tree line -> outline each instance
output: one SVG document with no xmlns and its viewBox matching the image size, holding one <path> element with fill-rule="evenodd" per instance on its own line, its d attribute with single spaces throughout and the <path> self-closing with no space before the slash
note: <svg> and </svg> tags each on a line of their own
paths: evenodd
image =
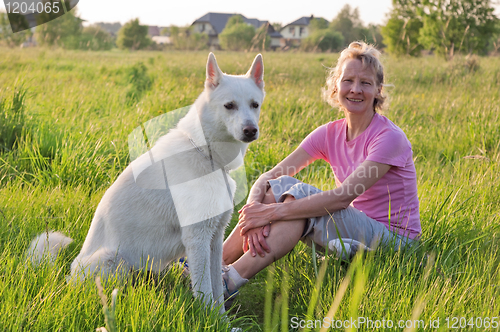
<svg viewBox="0 0 500 332">
<path fill-rule="evenodd" d="M 498 53 L 500 46 L 500 21 L 494 14 L 494 10 L 490 0 L 393 0 L 393 7 L 386 25 L 381 30 L 389 53 L 400 55 L 418 55 L 424 50 L 432 51 L 443 56 L 450 58 L 456 53 L 476 54 L 483 55 L 491 52 Z"/>
<path fill-rule="evenodd" d="M 362 40 L 375 45 L 393 55 L 419 56 L 424 51 L 433 52 L 448 58 L 453 57 L 454 53 L 475 54 L 499 53 L 500 47 L 500 20 L 495 15 L 491 0 L 393 0 L 393 6 L 384 25 L 365 25 L 360 18 L 359 9 L 346 4 L 330 22 L 322 18 L 310 18 L 309 35 L 301 41 L 299 46 L 289 45 L 305 51 L 337 52 L 353 41 Z M 97 25 L 82 27 L 82 21 L 73 10 L 57 19 L 36 27 L 35 38 L 38 44 L 44 46 L 56 46 L 69 49 L 108 50 L 116 46 L 123 49 L 154 49 L 159 47 L 148 37 L 148 27 L 141 25 L 138 19 L 132 20 L 123 25 L 115 36 Z M 269 27 L 264 25 L 257 29 L 245 22 L 241 16 L 235 15 L 229 19 L 219 38 L 220 48 L 228 50 L 262 50 L 269 49 L 271 40 L 267 32 Z M 192 27 L 181 27 L 171 26 L 162 32 L 169 36 L 171 44 L 167 47 L 183 50 L 200 50 L 209 48 L 208 34 L 193 31 Z M 9 46 L 17 46 L 31 36 L 31 30 L 13 34 L 9 28 L 6 14 L 0 13 L 0 42 Z M 281 24 L 273 24 L 274 29 L 278 31 L 282 28 Z"/>
</svg>

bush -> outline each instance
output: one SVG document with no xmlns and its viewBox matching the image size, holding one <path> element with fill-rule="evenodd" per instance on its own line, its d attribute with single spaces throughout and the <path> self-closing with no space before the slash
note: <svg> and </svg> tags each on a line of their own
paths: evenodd
<svg viewBox="0 0 500 332">
<path fill-rule="evenodd" d="M 328 51 L 339 51 L 343 47 L 344 43 L 344 38 L 342 34 L 338 32 L 334 31 L 330 29 L 322 29 L 311 32 L 311 35 L 304 39 L 301 45 L 301 49 L 308 51 L 312 51 L 319 50 L 323 52 Z"/>
<path fill-rule="evenodd" d="M 260 27 L 256 32 L 252 40 L 252 45 L 251 50 L 254 51 L 260 51 L 264 50 L 269 49 L 271 42 L 271 38 L 268 34 L 267 32 L 268 28 L 268 24 L 265 24 Z"/>
<path fill-rule="evenodd" d="M 117 46 L 122 49 L 129 49 L 134 50 L 143 49 L 147 47 L 151 44 L 151 40 L 148 36 L 148 27 L 140 25 L 139 20 L 135 19 L 128 22 L 119 30 L 117 40 Z"/>
<path fill-rule="evenodd" d="M 242 16 L 240 15 L 234 15 L 230 17 L 227 22 L 225 28 L 230 28 L 235 25 L 241 24 L 245 24 L 245 22 Z"/>
<path fill-rule="evenodd" d="M 173 47 L 178 50 L 203 50 L 208 48 L 208 35 L 203 33 L 192 33 L 190 28 L 181 28 L 174 26 L 170 26 L 170 36 Z"/>
<path fill-rule="evenodd" d="M 84 28 L 81 35 L 80 40 L 80 49 L 87 50 L 95 50 L 93 51 L 102 50 L 110 50 L 114 45 L 114 41 L 112 36 L 108 32 L 104 30 L 99 26 L 93 25 Z"/>
<path fill-rule="evenodd" d="M 255 35 L 255 28 L 251 25 L 244 23 L 241 17 L 237 15 L 235 15 L 228 20 L 226 27 L 219 36 L 220 45 L 223 49 L 235 51 L 244 50 L 248 50 L 252 45 L 252 41 Z"/>
<path fill-rule="evenodd" d="M 473 74 L 479 70 L 480 66 L 479 57 L 474 54 L 470 54 L 464 57 L 462 56 L 456 56 L 449 62 L 448 66 L 447 71 L 450 76 L 455 78 L 460 79 L 469 74 Z"/>
<path fill-rule="evenodd" d="M 126 82 L 130 83 L 126 94 L 127 104 L 131 105 L 139 101 L 143 94 L 148 90 L 149 90 L 152 84 L 152 78 L 148 75 L 147 68 L 141 61 L 126 70 L 125 75 Z"/>
<path fill-rule="evenodd" d="M 66 49 L 101 50 L 110 50 L 114 45 L 114 41 L 112 36 L 104 30 L 98 26 L 82 27 L 82 19 L 76 15 L 75 8 L 69 12 L 59 17 L 37 27 L 36 32 L 36 40 L 40 45 L 51 46 L 59 46 Z M 47 16 L 42 19 L 51 19 Z"/>
<path fill-rule="evenodd" d="M 81 19 L 76 16 L 75 8 L 73 10 L 53 20 L 36 27 L 36 40 L 39 45 L 52 46 L 59 46 L 68 49 L 79 49 L 80 39 L 82 30 Z M 45 18 L 43 19 L 47 20 L 50 18 Z"/>
</svg>

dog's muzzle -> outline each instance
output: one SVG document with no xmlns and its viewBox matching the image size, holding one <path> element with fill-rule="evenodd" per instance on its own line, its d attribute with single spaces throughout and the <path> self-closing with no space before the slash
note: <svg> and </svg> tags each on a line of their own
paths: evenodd
<svg viewBox="0 0 500 332">
<path fill-rule="evenodd" d="M 256 139 L 257 138 L 258 128 L 257 128 L 254 126 L 245 126 L 243 129 L 243 135 L 244 133 L 243 140 L 243 141 L 248 142 L 250 142 Z"/>
</svg>

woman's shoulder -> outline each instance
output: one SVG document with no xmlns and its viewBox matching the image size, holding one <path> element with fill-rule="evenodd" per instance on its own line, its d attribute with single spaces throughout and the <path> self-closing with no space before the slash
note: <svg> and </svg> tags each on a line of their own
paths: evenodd
<svg viewBox="0 0 500 332">
<path fill-rule="evenodd" d="M 369 140 L 373 142 L 382 140 L 387 142 L 391 142 L 395 145 L 401 144 L 408 145 L 411 149 L 411 144 L 403 130 L 386 117 L 377 113 L 375 114 L 376 122 L 372 129 L 372 132 L 370 136 Z"/>
<path fill-rule="evenodd" d="M 376 122 L 374 128 L 374 134 L 379 135 L 379 134 L 399 136 L 406 139 L 406 135 L 403 130 L 389 119 L 386 117 L 377 113 L 375 115 Z"/>
<path fill-rule="evenodd" d="M 346 123 L 346 119 L 344 118 L 339 119 L 334 121 L 331 121 L 323 125 L 324 126 L 326 130 L 331 131 L 329 130 L 334 130 L 340 128 L 344 128 Z"/>
</svg>

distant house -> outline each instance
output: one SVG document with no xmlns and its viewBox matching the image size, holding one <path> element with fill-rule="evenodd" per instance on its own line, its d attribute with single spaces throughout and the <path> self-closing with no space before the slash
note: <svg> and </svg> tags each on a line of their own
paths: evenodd
<svg viewBox="0 0 500 332">
<path fill-rule="evenodd" d="M 167 45 L 171 44 L 171 40 L 169 36 L 153 36 L 152 39 L 156 44 L 163 45 Z"/>
<path fill-rule="evenodd" d="M 168 29 L 164 27 L 152 26 L 148 26 L 148 34 L 152 41 L 159 45 L 167 45 L 171 44 L 171 41 L 170 36 L 165 34 L 165 33 Z"/>
<path fill-rule="evenodd" d="M 282 37 L 280 33 L 274 30 L 273 26 L 267 21 L 261 21 L 257 19 L 249 19 L 244 16 L 239 14 L 217 13 L 208 13 L 193 22 L 191 26 L 193 27 L 193 32 L 198 33 L 206 33 L 209 37 L 209 45 L 215 47 L 220 47 L 218 36 L 224 29 L 229 18 L 235 15 L 240 15 L 246 23 L 253 26 L 257 29 L 263 25 L 267 25 L 267 33 L 271 39 L 271 48 L 275 49 L 281 46 L 280 41 Z"/>
<path fill-rule="evenodd" d="M 148 35 L 151 37 L 160 36 L 160 28 L 157 26 L 148 26 Z"/>
<path fill-rule="evenodd" d="M 293 22 L 288 24 L 281 29 L 280 32 L 287 44 L 299 45 L 301 40 L 309 36 L 310 34 L 310 28 L 309 26 L 312 20 L 320 20 L 324 21 L 328 24 L 328 21 L 322 18 L 316 18 L 312 15 L 309 17 L 302 17 Z"/>
</svg>

